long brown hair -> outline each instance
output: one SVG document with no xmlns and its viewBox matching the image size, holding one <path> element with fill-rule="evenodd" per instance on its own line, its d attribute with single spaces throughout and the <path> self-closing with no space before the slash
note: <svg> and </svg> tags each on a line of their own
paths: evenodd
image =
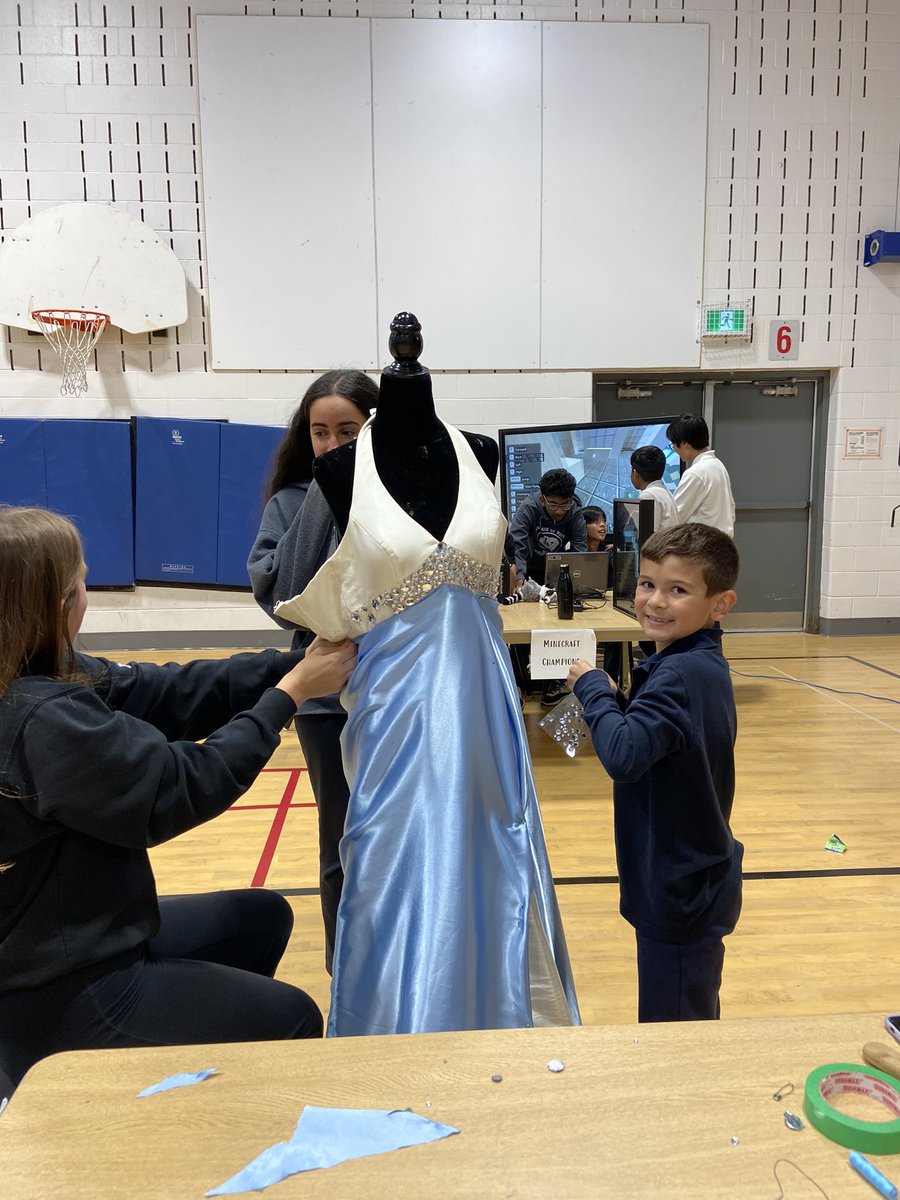
<svg viewBox="0 0 900 1200">
<path fill-rule="evenodd" d="M 310 434 L 310 407 L 315 400 L 332 395 L 339 395 L 354 404 L 366 419 L 378 400 L 378 387 L 364 372 L 357 370 L 333 370 L 322 375 L 310 385 L 292 416 L 289 426 L 277 452 L 265 495 L 266 501 L 287 485 L 310 480 L 312 476 L 313 449 Z"/>
<path fill-rule="evenodd" d="M 67 679 L 73 677 L 73 649 L 68 630 L 68 610 L 75 596 L 83 565 L 82 543 L 75 526 L 66 518 L 43 509 L 0 506 L 0 698 L 19 676 L 42 675 Z"/>
</svg>

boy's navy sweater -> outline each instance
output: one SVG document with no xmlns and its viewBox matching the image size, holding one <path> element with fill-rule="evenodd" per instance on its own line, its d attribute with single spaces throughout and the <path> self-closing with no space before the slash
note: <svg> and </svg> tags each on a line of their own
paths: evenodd
<svg viewBox="0 0 900 1200">
<path fill-rule="evenodd" d="M 156 888 L 147 850 L 222 813 L 249 787 L 278 744 L 280 731 L 296 709 L 289 694 L 273 687 L 302 658 L 302 653 L 267 651 L 181 666 L 121 665 L 77 654 L 75 668 L 88 682 L 68 682 L 46 677 L 19 677 L 0 701 L 0 991 L 38 986 L 140 947 L 159 930 Z"/>
<path fill-rule="evenodd" d="M 605 672 L 588 672 L 575 683 L 574 693 L 582 704 L 597 755 L 614 782 L 614 820 L 622 915 L 643 935 L 663 942 L 682 943 L 696 940 L 715 924 L 734 922 L 740 895 L 743 846 L 733 838 L 729 825 L 734 792 L 735 703 L 728 665 L 721 651 L 721 630 L 705 629 L 672 644 L 634 668 L 630 696 L 612 692 Z"/>
</svg>

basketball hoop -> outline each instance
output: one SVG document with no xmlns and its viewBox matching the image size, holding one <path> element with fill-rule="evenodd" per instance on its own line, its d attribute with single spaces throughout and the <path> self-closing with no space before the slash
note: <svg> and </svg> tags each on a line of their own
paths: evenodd
<svg viewBox="0 0 900 1200">
<path fill-rule="evenodd" d="M 109 321 L 107 314 L 85 310 L 38 309 L 32 311 L 31 315 L 44 335 L 56 351 L 62 363 L 62 383 L 60 389 L 60 395 L 80 396 L 87 391 L 86 363 L 90 353 Z"/>
</svg>

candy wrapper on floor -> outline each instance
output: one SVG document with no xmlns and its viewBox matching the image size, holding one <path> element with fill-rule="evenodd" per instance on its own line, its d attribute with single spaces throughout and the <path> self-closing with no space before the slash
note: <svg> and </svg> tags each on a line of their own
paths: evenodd
<svg viewBox="0 0 900 1200">
<path fill-rule="evenodd" d="M 586 745 L 590 746 L 590 736 L 588 728 L 583 718 L 583 707 L 574 695 L 569 695 L 558 704 L 539 722 L 539 726 L 564 749 L 568 757 L 573 757 Z"/>
</svg>

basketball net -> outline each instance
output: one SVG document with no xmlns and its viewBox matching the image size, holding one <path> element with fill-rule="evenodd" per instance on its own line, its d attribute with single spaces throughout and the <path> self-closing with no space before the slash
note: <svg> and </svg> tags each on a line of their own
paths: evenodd
<svg viewBox="0 0 900 1200">
<path fill-rule="evenodd" d="M 31 315 L 48 341 L 56 351 L 62 363 L 62 381 L 59 392 L 63 396 L 82 396 L 87 390 L 86 366 L 89 355 L 109 321 L 107 314 L 85 310 L 38 309 L 32 311 Z"/>
</svg>

